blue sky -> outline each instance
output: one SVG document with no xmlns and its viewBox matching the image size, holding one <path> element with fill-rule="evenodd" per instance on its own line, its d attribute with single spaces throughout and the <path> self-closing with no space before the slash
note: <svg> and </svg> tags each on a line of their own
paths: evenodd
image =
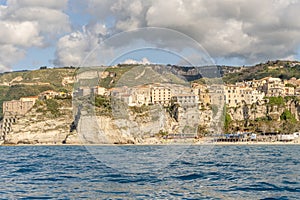
<svg viewBox="0 0 300 200">
<path fill-rule="evenodd" d="M 252 1 L 234 0 L 229 2 L 211 1 L 195 1 L 191 4 L 187 1 L 119 0 L 112 1 L 108 0 L 62 0 L 58 1 L 28 0 L 19 1 L 13 0 L 0 0 L 0 72 L 13 70 L 36 69 L 42 66 L 58 67 L 71 65 L 76 66 L 83 62 L 90 52 L 97 47 L 99 41 L 105 41 L 115 34 L 147 27 L 158 27 L 173 30 L 192 39 L 201 46 L 203 52 L 198 55 L 194 49 L 194 45 L 175 35 L 168 37 L 167 33 L 144 32 L 138 36 L 138 40 L 144 40 L 144 44 L 151 44 L 158 49 L 133 51 L 124 55 L 117 55 L 121 48 L 134 49 L 136 40 L 128 35 L 128 40 L 122 41 L 116 41 L 101 55 L 93 63 L 102 65 L 100 57 L 110 56 L 118 62 L 130 61 L 142 62 L 143 59 L 153 63 L 172 64 L 182 64 L 181 57 L 199 59 L 202 53 L 209 57 L 212 64 L 237 65 L 248 65 L 278 59 L 300 60 L 300 26 L 298 22 L 300 15 L 300 2 L 289 0 L 285 1 L 275 0 L 267 0 L 263 2 L 256 0 Z"/>
</svg>

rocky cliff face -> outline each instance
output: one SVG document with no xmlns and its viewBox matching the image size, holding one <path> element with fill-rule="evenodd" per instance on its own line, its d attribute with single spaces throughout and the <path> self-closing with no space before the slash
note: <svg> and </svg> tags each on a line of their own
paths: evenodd
<svg viewBox="0 0 300 200">
<path fill-rule="evenodd" d="M 71 105 L 59 107 L 59 115 L 55 116 L 44 109 L 43 104 L 35 107 L 24 116 L 18 118 L 11 126 L 11 131 L 5 137 L 5 144 L 102 144 L 141 144 L 148 143 L 157 144 L 161 143 L 161 138 L 169 133 L 175 133 L 179 131 L 182 133 L 182 128 L 180 122 L 173 117 L 164 109 L 158 110 L 155 108 L 137 111 L 131 110 L 118 110 L 122 112 L 115 111 L 111 116 L 91 116 L 83 112 L 74 124 L 73 110 Z M 234 108 L 228 108 L 227 111 L 232 121 L 230 122 L 231 130 L 236 132 L 236 128 L 253 130 L 259 128 L 262 132 L 275 131 L 283 131 L 281 130 L 292 131 L 291 128 L 298 129 L 297 122 L 300 118 L 300 105 L 298 101 L 294 100 L 290 100 L 281 105 L 271 104 L 267 102 L 259 102 L 253 105 L 244 105 Z M 211 132 L 222 131 L 212 127 L 217 126 L 222 128 L 223 124 L 214 118 L 220 118 L 210 109 L 199 111 L 199 124 L 204 126 Z M 291 121 L 282 119 L 282 114 L 288 110 L 292 116 Z M 181 117 L 186 120 L 191 120 L 192 113 L 185 113 L 187 117 Z"/>
<path fill-rule="evenodd" d="M 238 107 L 234 108 L 227 108 L 227 112 L 230 116 L 232 120 L 231 125 L 236 127 L 240 126 L 240 128 L 249 128 L 250 125 L 260 126 L 259 129 L 265 129 L 264 126 L 268 126 L 266 128 L 270 130 L 263 131 L 280 131 L 280 125 L 283 129 L 285 124 L 291 123 L 291 126 L 296 129 L 298 128 L 296 122 L 298 122 L 300 118 L 300 103 L 296 100 L 290 100 L 282 104 L 271 104 L 267 102 L 259 102 L 255 104 L 251 105 L 242 105 Z M 287 110 L 291 114 L 291 118 L 286 120 L 287 119 L 282 119 L 283 115 Z"/>
<path fill-rule="evenodd" d="M 262 118 L 267 117 L 273 120 L 274 121 L 280 121 L 280 117 L 282 113 L 286 110 L 289 110 L 294 116 L 297 121 L 299 121 L 300 115 L 300 105 L 298 101 L 295 101 L 291 100 L 282 105 L 271 105 L 266 102 L 258 102 L 257 104 L 249 105 L 245 105 L 245 104 L 235 108 L 228 108 L 228 113 L 234 121 L 245 120 L 254 120 L 258 118 Z"/>
<path fill-rule="evenodd" d="M 161 142 L 159 138 L 163 137 L 163 133 L 171 133 L 175 131 L 178 127 L 178 122 L 173 118 L 164 110 L 158 110 L 152 107 L 150 107 L 145 110 L 141 111 L 133 111 L 132 109 L 128 109 L 121 108 L 117 110 L 113 111 L 112 116 L 89 116 L 82 112 L 81 116 L 78 122 L 78 126 L 77 128 L 79 137 L 81 138 L 84 143 L 96 144 L 141 144 L 148 143 L 157 144 Z"/>
<path fill-rule="evenodd" d="M 34 108 L 24 116 L 20 116 L 15 123 L 13 123 L 11 127 L 11 131 L 5 136 L 5 143 L 8 144 L 58 144 L 67 143 L 71 144 L 76 143 L 80 143 L 77 136 L 76 137 L 76 132 L 70 133 L 70 126 L 73 120 L 72 116 L 72 112 L 71 108 L 65 108 L 61 111 L 64 113 L 58 117 L 49 117 L 46 113 L 37 112 L 37 108 Z"/>
<path fill-rule="evenodd" d="M 108 116 L 89 116 L 83 113 L 77 120 L 77 131 L 74 125 L 74 119 L 72 109 L 72 107 L 64 107 L 60 108 L 60 115 L 55 117 L 48 112 L 41 112 L 41 106 L 34 107 L 34 108 L 24 116 L 18 118 L 11 126 L 11 131 L 5 137 L 5 144 L 126 144 L 151 143 L 156 144 L 161 143 L 159 139 L 162 135 L 157 134 L 161 132 L 173 132 L 179 124 L 165 111 L 158 113 L 154 110 L 150 110 L 142 113 L 128 112 L 126 116 L 116 116 L 112 117 Z"/>
</svg>

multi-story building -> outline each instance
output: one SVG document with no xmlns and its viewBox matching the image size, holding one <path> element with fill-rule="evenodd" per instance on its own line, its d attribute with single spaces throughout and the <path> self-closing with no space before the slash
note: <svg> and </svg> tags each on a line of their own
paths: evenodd
<svg viewBox="0 0 300 200">
<path fill-rule="evenodd" d="M 266 96 L 284 96 L 284 85 L 281 79 L 279 78 L 277 78 L 267 77 L 267 81 L 264 85 L 262 89 L 263 92 L 265 92 Z"/>
<path fill-rule="evenodd" d="M 225 103 L 230 107 L 235 107 L 241 103 L 243 99 L 241 96 L 241 94 L 240 87 L 236 85 L 226 85 L 225 88 Z"/>
<path fill-rule="evenodd" d="M 3 113 L 12 113 L 18 115 L 23 115 L 27 113 L 33 106 L 38 98 L 37 96 L 32 96 L 34 97 L 23 97 L 19 99 L 21 100 L 4 101 L 3 104 Z"/>
<path fill-rule="evenodd" d="M 284 95 L 287 96 L 294 96 L 295 94 L 295 88 L 293 87 L 284 87 Z"/>
<path fill-rule="evenodd" d="M 258 101 L 263 99 L 265 95 L 264 93 L 260 91 L 253 88 L 247 86 L 227 85 L 225 87 L 225 96 L 226 104 L 230 107 L 234 107 L 238 106 L 243 103 L 250 105 Z"/>
<path fill-rule="evenodd" d="M 197 106 L 198 104 L 198 96 L 197 96 L 193 94 L 180 94 L 182 95 L 177 95 L 172 97 L 172 103 L 178 104 L 180 106 Z"/>
<path fill-rule="evenodd" d="M 152 86 L 151 89 L 151 103 L 154 104 L 160 104 L 165 105 L 165 106 L 170 104 L 171 98 L 172 97 L 171 92 L 171 88 L 163 86 L 158 85 L 156 86 Z"/>
</svg>

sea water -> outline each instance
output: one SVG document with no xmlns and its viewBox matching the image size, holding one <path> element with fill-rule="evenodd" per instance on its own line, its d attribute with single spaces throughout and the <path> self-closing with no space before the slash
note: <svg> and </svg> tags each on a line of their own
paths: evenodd
<svg viewBox="0 0 300 200">
<path fill-rule="evenodd" d="M 81 198 L 94 199 L 300 199 L 300 165 L 300 146 L 294 145 L 261 146 L 257 145 L 249 146 L 207 146 L 187 146 L 184 150 L 178 146 L 167 147 L 153 146 L 67 146 L 0 146 L 0 199 L 77 199 Z M 134 158 L 136 153 L 142 153 L 146 159 L 138 159 L 141 161 L 136 166 Z M 122 162 L 119 158 L 120 149 L 128 154 L 128 158 L 123 156 Z M 165 155 L 156 150 L 160 148 L 164 148 Z M 168 155 L 172 155 L 172 159 L 163 162 Z M 151 153 L 152 162 L 147 161 L 151 158 L 146 157 Z M 156 160 L 163 164 L 157 166 Z M 109 156 L 103 155 L 109 151 Z M 90 150 L 94 148 L 99 151 Z"/>
</svg>

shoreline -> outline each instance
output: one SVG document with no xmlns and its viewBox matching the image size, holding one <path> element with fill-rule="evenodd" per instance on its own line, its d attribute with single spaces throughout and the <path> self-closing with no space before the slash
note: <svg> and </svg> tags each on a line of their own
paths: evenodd
<svg viewBox="0 0 300 200">
<path fill-rule="evenodd" d="M 282 145 L 280 146 L 287 145 L 300 145 L 300 141 L 284 142 L 253 142 L 255 141 L 247 142 L 208 142 L 204 141 L 190 142 L 172 142 L 168 141 L 170 142 L 160 143 L 148 143 L 128 144 L 89 144 L 85 143 L 63 144 L 53 144 L 49 143 L 45 144 L 41 143 L 35 144 L 1 144 L 0 146 L 6 147 L 10 146 L 15 147 L 20 146 L 179 146 L 184 145 L 189 146 L 187 145 L 194 146 L 260 146 L 273 146 Z"/>
</svg>

